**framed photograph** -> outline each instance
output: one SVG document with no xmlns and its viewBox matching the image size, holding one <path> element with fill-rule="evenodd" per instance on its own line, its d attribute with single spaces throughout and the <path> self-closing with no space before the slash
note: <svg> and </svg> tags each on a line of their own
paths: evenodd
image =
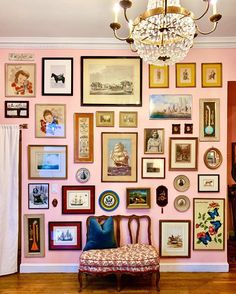
<svg viewBox="0 0 236 294">
<path fill-rule="evenodd" d="M 193 227 L 193 250 L 224 250 L 225 244 L 225 199 L 217 198 L 213 199 L 201 198 L 193 198 L 193 207 L 194 213 L 193 218 L 194 222 Z"/>
<path fill-rule="evenodd" d="M 137 127 L 137 121 L 138 113 L 136 112 L 120 112 L 119 115 L 119 127 L 126 127 L 130 128 L 133 127 Z"/>
<path fill-rule="evenodd" d="M 164 152 L 164 129 L 162 128 L 156 128 L 152 129 L 148 128 L 145 128 L 144 131 L 144 153 L 147 154 L 163 154 Z"/>
<path fill-rule="evenodd" d="M 115 114 L 114 111 L 96 111 L 96 126 L 99 127 L 114 127 L 114 118 Z"/>
<path fill-rule="evenodd" d="M 169 170 L 197 170 L 198 164 L 198 138 L 194 137 L 188 138 L 180 137 L 182 138 L 170 138 L 169 145 L 169 155 L 170 153 L 169 162 Z"/>
<path fill-rule="evenodd" d="M 28 145 L 28 175 L 29 179 L 67 179 L 67 145 Z"/>
<path fill-rule="evenodd" d="M 54 222 L 49 222 L 48 224 L 49 240 L 49 250 L 81 250 L 82 248 L 82 228 L 81 221 L 75 222 L 76 221 L 61 222 L 58 221 Z"/>
<path fill-rule="evenodd" d="M 201 66 L 202 85 L 202 87 L 222 87 L 222 63 L 202 63 Z"/>
<path fill-rule="evenodd" d="M 220 99 L 215 98 L 217 99 L 200 99 L 199 102 L 199 140 L 202 141 L 220 141 Z"/>
<path fill-rule="evenodd" d="M 193 134 L 193 124 L 184 124 L 184 133 L 187 134 Z"/>
<path fill-rule="evenodd" d="M 190 220 L 160 220 L 159 222 L 160 228 L 159 232 L 160 232 L 159 242 L 160 242 L 159 249 L 160 247 L 160 257 L 179 258 L 190 258 L 190 247 L 191 241 L 190 234 L 190 224 L 191 224 Z"/>
<path fill-rule="evenodd" d="M 142 175 L 141 173 L 142 178 L 160 178 L 164 179 L 165 177 L 165 158 L 156 158 L 144 157 L 146 158 L 142 158 Z"/>
<path fill-rule="evenodd" d="M 188 190 L 190 186 L 190 181 L 188 177 L 184 175 L 179 175 L 175 177 L 173 184 L 175 189 L 180 192 L 184 192 Z"/>
<path fill-rule="evenodd" d="M 42 58 L 42 95 L 51 96 L 73 96 L 73 58 L 65 57 L 61 58 L 53 57 L 49 57 L 45 58 Z"/>
<path fill-rule="evenodd" d="M 149 65 L 149 88 L 169 88 L 169 66 L 167 65 L 163 66 Z"/>
<path fill-rule="evenodd" d="M 126 200 L 127 208 L 131 209 L 134 208 L 138 208 L 147 209 L 151 207 L 150 194 L 150 188 L 127 188 L 126 191 L 127 198 Z"/>
<path fill-rule="evenodd" d="M 44 214 L 25 214 L 24 217 L 24 256 L 27 257 L 44 257 L 45 255 L 45 229 L 44 218 Z"/>
<path fill-rule="evenodd" d="M 192 115 L 192 95 L 176 95 L 162 94 L 164 95 L 156 94 L 152 94 L 151 96 L 150 94 L 149 109 L 149 118 L 152 119 L 191 119 Z"/>
<path fill-rule="evenodd" d="M 222 164 L 223 158 L 221 153 L 220 150 L 214 147 L 210 147 L 212 148 L 207 149 L 205 153 L 204 154 L 204 162 L 206 166 L 210 169 L 217 169 Z"/>
<path fill-rule="evenodd" d="M 198 192 L 219 192 L 219 185 L 220 179 L 219 174 L 199 174 L 198 177 Z"/>
<path fill-rule="evenodd" d="M 29 116 L 29 101 L 5 101 L 5 118 L 28 118 Z"/>
<path fill-rule="evenodd" d="M 138 57 L 107 57 L 81 56 L 81 105 L 86 106 L 142 106 L 142 60 Z"/>
<path fill-rule="evenodd" d="M 117 193 L 111 190 L 107 190 L 103 192 L 102 192 L 99 198 L 99 206 L 104 210 L 110 212 L 110 211 L 114 211 L 118 206 L 120 201 L 119 202 L 119 197 Z"/>
<path fill-rule="evenodd" d="M 36 138 L 65 138 L 66 134 L 66 105 L 64 104 L 36 104 L 35 107 L 35 129 L 36 127 L 35 134 Z"/>
<path fill-rule="evenodd" d="M 41 183 L 32 183 L 28 184 L 28 208 L 31 209 L 48 209 L 49 207 L 49 184 Z"/>
<path fill-rule="evenodd" d="M 172 124 L 172 134 L 177 135 L 175 134 L 180 134 L 181 132 L 181 125 L 179 124 Z"/>
<path fill-rule="evenodd" d="M 106 133 L 102 133 L 102 182 L 137 182 L 137 145 L 138 133 L 110 133 Z"/>
<path fill-rule="evenodd" d="M 95 212 L 95 186 L 62 186 L 62 214 L 94 214 Z"/>
<path fill-rule="evenodd" d="M 74 116 L 74 161 L 75 163 L 86 162 L 93 162 L 94 158 L 94 143 L 93 139 L 94 135 L 94 128 L 93 124 L 94 118 L 94 114 L 92 113 L 75 113 Z"/>
<path fill-rule="evenodd" d="M 177 63 L 175 64 L 176 74 L 176 86 L 177 88 L 186 87 L 196 87 L 196 63 Z"/>
<path fill-rule="evenodd" d="M 35 79 L 36 71 L 36 65 L 31 63 L 24 64 L 22 63 L 9 63 L 11 64 L 6 64 L 5 71 L 5 96 L 8 97 L 35 97 L 36 95 L 36 77 Z"/>
</svg>

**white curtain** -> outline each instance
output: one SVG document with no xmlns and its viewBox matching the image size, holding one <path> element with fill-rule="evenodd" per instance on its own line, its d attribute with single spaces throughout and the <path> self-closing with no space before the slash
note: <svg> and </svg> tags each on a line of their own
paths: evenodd
<svg viewBox="0 0 236 294">
<path fill-rule="evenodd" d="M 19 147 L 19 125 L 0 125 L 0 276 L 17 272 L 17 262 L 18 240 L 18 181 Z"/>
</svg>

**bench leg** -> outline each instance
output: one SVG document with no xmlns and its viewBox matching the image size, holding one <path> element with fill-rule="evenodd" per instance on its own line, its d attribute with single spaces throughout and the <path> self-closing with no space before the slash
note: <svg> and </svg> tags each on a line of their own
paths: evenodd
<svg viewBox="0 0 236 294">
<path fill-rule="evenodd" d="M 121 274 L 116 274 L 117 282 L 117 291 L 120 292 L 121 276 Z"/>
<path fill-rule="evenodd" d="M 156 287 L 157 291 L 160 291 L 160 273 L 159 269 L 156 273 Z"/>
<path fill-rule="evenodd" d="M 79 290 L 80 293 L 82 290 L 82 282 L 83 276 L 82 272 L 79 271 L 78 274 Z"/>
</svg>

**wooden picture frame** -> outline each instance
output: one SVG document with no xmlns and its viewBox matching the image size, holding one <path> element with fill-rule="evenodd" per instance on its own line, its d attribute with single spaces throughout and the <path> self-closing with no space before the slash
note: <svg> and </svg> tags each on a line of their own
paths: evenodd
<svg viewBox="0 0 236 294">
<path fill-rule="evenodd" d="M 115 113 L 114 111 L 96 111 L 96 126 L 99 127 L 114 127 L 114 123 Z"/>
<path fill-rule="evenodd" d="M 175 64 L 176 74 L 176 86 L 177 88 L 192 87 L 196 87 L 196 63 L 177 63 Z"/>
<path fill-rule="evenodd" d="M 28 145 L 28 179 L 67 179 L 67 145 Z"/>
<path fill-rule="evenodd" d="M 169 67 L 168 65 L 162 66 L 153 65 L 149 65 L 149 88 L 169 88 Z"/>
<path fill-rule="evenodd" d="M 144 131 L 144 153 L 147 154 L 163 154 L 164 152 L 165 141 L 164 134 L 165 133 L 164 128 L 145 128 Z"/>
<path fill-rule="evenodd" d="M 198 192 L 204 192 L 202 193 L 211 192 L 219 192 L 220 186 L 220 175 L 218 174 L 198 174 Z"/>
<path fill-rule="evenodd" d="M 214 99 L 199 99 L 199 141 L 203 141 L 207 142 L 214 141 L 220 141 L 220 99 L 216 98 Z"/>
<path fill-rule="evenodd" d="M 24 214 L 24 256 L 27 257 L 44 257 L 45 255 L 45 229 L 44 214 Z"/>
<path fill-rule="evenodd" d="M 49 184 L 47 183 L 29 183 L 28 186 L 28 208 L 31 209 L 48 209 L 49 207 Z"/>
<path fill-rule="evenodd" d="M 48 225 L 49 239 L 48 237 L 49 243 L 49 250 L 81 250 L 82 248 L 82 222 L 80 221 L 55 221 L 53 222 L 49 222 Z"/>
<path fill-rule="evenodd" d="M 151 193 L 151 189 L 149 188 L 144 188 L 138 187 L 136 188 L 127 188 L 126 191 L 126 207 L 129 209 L 149 209 L 151 206 L 151 199 L 150 201 Z"/>
<path fill-rule="evenodd" d="M 79 186 L 75 185 L 77 186 L 62 186 L 62 214 L 94 214 L 95 212 L 95 186 Z"/>
<path fill-rule="evenodd" d="M 64 104 L 36 104 L 35 107 L 35 137 L 38 138 L 65 138 L 66 136 L 66 105 Z"/>
<path fill-rule="evenodd" d="M 217 169 L 222 164 L 223 158 L 221 152 L 218 148 L 212 147 L 206 150 L 203 157 L 205 165 L 210 169 Z"/>
<path fill-rule="evenodd" d="M 32 63 L 10 63 L 5 65 L 5 96 L 8 97 L 35 97 L 36 95 L 36 64 Z"/>
<path fill-rule="evenodd" d="M 138 112 L 125 112 L 121 111 L 123 112 L 119 112 L 119 127 L 132 128 L 136 128 L 138 125 Z"/>
<path fill-rule="evenodd" d="M 193 198 L 193 250 L 216 250 L 216 251 L 225 249 L 225 199 L 221 198 Z"/>
<path fill-rule="evenodd" d="M 172 124 L 172 134 L 174 135 L 182 133 L 181 132 L 181 124 Z"/>
<path fill-rule="evenodd" d="M 165 177 L 165 158 L 158 158 L 144 157 L 146 158 L 142 158 L 142 164 L 141 177 L 144 178 L 150 179 L 155 178 L 164 179 Z"/>
<path fill-rule="evenodd" d="M 196 137 L 187 138 L 185 137 L 179 137 L 177 138 L 171 137 L 169 141 L 169 170 L 197 170 L 198 164 L 198 138 Z"/>
<path fill-rule="evenodd" d="M 222 63 L 202 63 L 201 66 L 202 85 L 202 87 L 222 87 Z"/>
<path fill-rule="evenodd" d="M 101 134 L 102 150 L 102 173 L 102 182 L 137 182 L 137 146 L 138 134 L 134 132 L 121 133 L 117 132 L 104 132 Z"/>
<path fill-rule="evenodd" d="M 98 57 L 94 56 L 81 56 L 81 106 L 142 106 L 142 61 L 139 57 L 135 57 L 101 56 Z"/>
<path fill-rule="evenodd" d="M 74 113 L 74 162 L 77 163 L 83 162 L 86 163 L 90 162 L 91 164 L 94 160 L 94 140 L 93 142 L 94 134 L 94 114 L 92 113 Z"/>
<path fill-rule="evenodd" d="M 191 252 L 190 248 L 191 240 L 191 232 L 190 228 L 191 222 L 190 220 L 160 220 L 159 223 L 160 228 L 159 229 L 159 239 L 160 257 L 171 258 L 191 258 L 190 252 Z"/>
<path fill-rule="evenodd" d="M 5 118 L 28 118 L 29 116 L 29 101 L 5 101 Z"/>
<path fill-rule="evenodd" d="M 42 60 L 42 96 L 73 96 L 73 58 L 69 57 L 43 57 Z"/>
<path fill-rule="evenodd" d="M 191 123 L 189 124 L 185 123 L 184 126 L 184 134 L 193 134 L 193 124 Z"/>
</svg>

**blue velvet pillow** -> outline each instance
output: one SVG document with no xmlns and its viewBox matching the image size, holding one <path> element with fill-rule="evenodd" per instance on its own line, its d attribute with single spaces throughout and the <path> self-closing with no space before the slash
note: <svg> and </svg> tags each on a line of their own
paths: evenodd
<svg viewBox="0 0 236 294">
<path fill-rule="evenodd" d="M 99 249 L 116 248 L 117 246 L 115 239 L 114 232 L 114 226 L 113 217 L 108 217 L 103 224 L 99 224 L 96 218 L 91 218 L 90 221 L 88 230 L 87 241 L 85 246 L 83 250 L 85 251 L 93 249 Z"/>
</svg>

